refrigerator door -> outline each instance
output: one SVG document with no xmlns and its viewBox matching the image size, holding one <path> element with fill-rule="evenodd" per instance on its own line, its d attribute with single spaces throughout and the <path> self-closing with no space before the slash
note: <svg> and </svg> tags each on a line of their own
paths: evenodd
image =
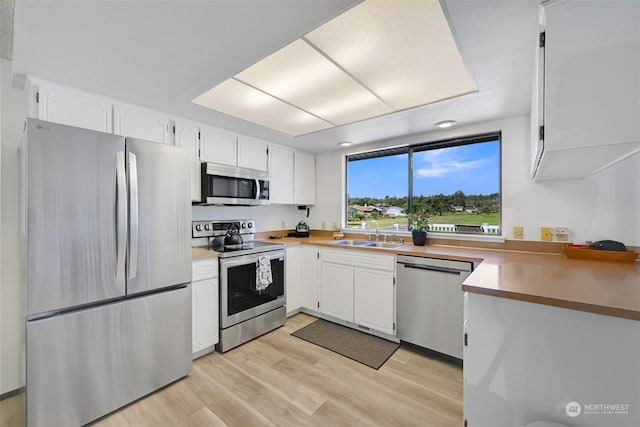
<svg viewBox="0 0 640 427">
<path fill-rule="evenodd" d="M 191 278 L 191 199 L 190 194 L 191 150 L 130 138 L 126 139 L 129 188 L 129 249 L 127 279 L 127 294 L 134 294 L 190 282 Z"/>
<path fill-rule="evenodd" d="M 117 227 L 126 227 L 126 205 L 125 189 L 117 183 L 124 183 L 124 138 L 117 136 L 28 118 L 24 151 L 26 203 L 26 248 L 27 316 L 33 317 L 48 312 L 123 296 L 125 292 L 124 252 L 126 248 L 126 230 Z"/>
<path fill-rule="evenodd" d="M 61 427 L 84 425 L 188 374 L 191 369 L 191 288 L 187 287 L 123 301 L 52 317 L 27 322 L 27 426 Z"/>
</svg>

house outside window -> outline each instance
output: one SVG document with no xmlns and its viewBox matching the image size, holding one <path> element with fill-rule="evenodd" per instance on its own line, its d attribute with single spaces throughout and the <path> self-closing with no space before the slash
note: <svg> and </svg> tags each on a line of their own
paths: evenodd
<svg viewBox="0 0 640 427">
<path fill-rule="evenodd" d="M 375 229 L 391 232 L 410 230 L 410 225 L 407 214 L 411 212 L 426 213 L 429 217 L 429 231 L 446 233 L 481 234 L 501 235 L 501 164 L 500 133 L 487 134 L 419 144 L 415 145 L 348 155 L 346 159 L 346 229 Z"/>
</svg>

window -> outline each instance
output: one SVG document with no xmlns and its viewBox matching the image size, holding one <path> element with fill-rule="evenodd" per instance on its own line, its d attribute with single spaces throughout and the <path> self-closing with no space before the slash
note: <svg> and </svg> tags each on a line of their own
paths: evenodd
<svg viewBox="0 0 640 427">
<path fill-rule="evenodd" d="M 500 175 L 500 133 L 484 135 L 427 143 L 404 147 L 347 155 L 346 206 L 347 228 L 378 228 L 385 231 L 407 231 L 410 226 L 407 216 L 409 212 L 425 212 L 430 218 L 429 230 L 447 233 L 467 233 L 500 234 L 501 216 Z"/>
</svg>

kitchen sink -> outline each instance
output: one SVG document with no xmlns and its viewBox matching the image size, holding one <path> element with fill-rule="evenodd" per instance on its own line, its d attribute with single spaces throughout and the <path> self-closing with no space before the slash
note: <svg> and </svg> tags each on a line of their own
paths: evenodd
<svg viewBox="0 0 640 427">
<path fill-rule="evenodd" d="M 373 247 L 388 248 L 395 248 L 400 247 L 406 245 L 403 243 L 383 242 L 379 241 L 359 240 L 338 240 L 333 243 L 337 245 L 354 246 Z"/>
<path fill-rule="evenodd" d="M 334 242 L 334 244 L 340 245 L 355 246 L 375 246 L 376 242 L 367 240 L 339 240 Z"/>
<path fill-rule="evenodd" d="M 372 244 L 366 246 L 372 246 L 384 248 L 395 248 L 405 246 L 405 243 L 384 242 L 383 242 L 368 242 Z"/>
</svg>

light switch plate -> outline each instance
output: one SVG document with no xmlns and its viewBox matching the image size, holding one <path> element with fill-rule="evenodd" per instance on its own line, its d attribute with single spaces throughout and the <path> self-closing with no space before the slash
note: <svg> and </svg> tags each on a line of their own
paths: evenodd
<svg viewBox="0 0 640 427">
<path fill-rule="evenodd" d="M 553 239 L 552 231 L 552 227 L 541 227 L 541 240 L 546 241 L 552 241 Z"/>
</svg>

